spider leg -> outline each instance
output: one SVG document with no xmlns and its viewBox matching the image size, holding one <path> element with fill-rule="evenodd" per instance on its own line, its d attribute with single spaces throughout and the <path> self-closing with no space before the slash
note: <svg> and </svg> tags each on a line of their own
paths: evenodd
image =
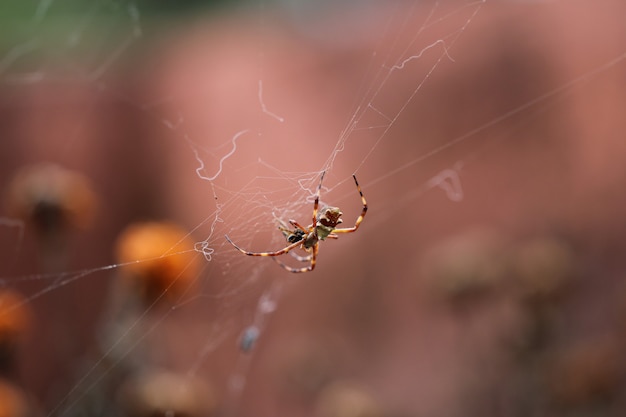
<svg viewBox="0 0 626 417">
<path fill-rule="evenodd" d="M 278 228 L 283 234 L 287 236 L 294 233 L 294 230 L 290 229 L 286 224 L 286 223 L 281 220 L 279 220 Z M 299 224 L 297 221 L 290 219 L 289 222 L 296 230 L 300 230 L 306 232 L 307 234 L 310 230 L 306 228 Z"/>
<path fill-rule="evenodd" d="M 293 234 L 293 231 L 287 227 L 285 223 L 281 221 L 278 226 L 278 228 L 282 233 L 286 239 L 292 234 Z"/>
<path fill-rule="evenodd" d="M 312 255 L 302 256 L 296 254 L 292 251 L 288 253 L 297 261 L 300 262 L 310 262 L 311 258 Z M 279 261 L 279 257 L 274 257 L 270 258 L 273 259 L 276 263 L 281 264 L 287 266 L 283 262 Z"/>
<path fill-rule="evenodd" d="M 291 244 L 280 250 L 272 252 L 250 252 L 243 249 L 238 246 L 226 235 L 225 236 L 226 240 L 239 251 L 244 254 L 250 256 L 272 257 L 281 255 L 288 252 L 294 248 L 301 245 L 302 243 L 300 240 Z"/>
<path fill-rule="evenodd" d="M 286 270 L 293 273 L 301 273 L 311 271 L 315 268 L 316 263 L 316 259 L 319 245 L 317 244 L 312 247 L 312 252 L 310 256 L 310 262 L 311 262 L 308 266 L 300 268 L 294 268 L 287 265 L 276 258 L 272 258 L 276 263 Z"/>
<path fill-rule="evenodd" d="M 321 176 L 320 181 L 317 188 L 312 217 L 312 221 L 311 226 L 314 230 L 315 235 L 317 236 L 317 228 L 315 227 L 317 223 L 317 217 L 318 213 L 319 201 L 322 184 L 325 174 L 326 171 L 324 171 Z"/>
<path fill-rule="evenodd" d="M 289 254 L 295 259 L 300 262 L 309 262 L 311 258 L 311 254 L 304 256 L 297 255 L 294 251 L 290 251 Z"/>
<path fill-rule="evenodd" d="M 358 229 L 366 214 L 368 208 L 366 200 L 363 194 L 359 184 L 355 175 L 353 177 L 363 205 L 363 208 L 361 213 L 357 219 L 354 226 L 350 228 L 338 228 L 333 230 L 333 233 L 349 233 L 354 232 Z"/>
<path fill-rule="evenodd" d="M 309 233 L 310 229 L 308 228 L 306 228 L 299 224 L 297 221 L 293 220 L 289 220 L 289 223 L 294 227 L 303 231 L 307 233 Z"/>
</svg>

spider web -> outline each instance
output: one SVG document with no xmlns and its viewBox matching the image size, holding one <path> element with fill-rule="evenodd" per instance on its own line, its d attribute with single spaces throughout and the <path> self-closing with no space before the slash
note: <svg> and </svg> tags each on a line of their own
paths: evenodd
<svg viewBox="0 0 626 417">
<path fill-rule="evenodd" d="M 611 44 L 605 36 L 579 36 L 588 41 L 581 62 L 562 55 L 578 37 L 559 34 L 525 40 L 532 23 L 548 26 L 571 17 L 566 6 L 515 4 L 513 11 L 481 1 L 343 2 L 337 5 L 306 2 L 268 3 L 173 17 L 140 2 L 104 0 L 86 3 L 58 0 L 43 0 L 29 4 L 6 2 L 0 14 L 13 17 L 0 48 L 0 76 L 5 134 L 3 184 L 23 165 L 51 161 L 88 174 L 98 190 L 99 210 L 94 228 L 74 236 L 63 254 L 54 253 L 50 261 L 28 222 L 10 214 L 0 219 L 3 265 L 0 274 L 3 289 L 19 290 L 35 315 L 35 329 L 23 354 L 30 362 L 20 365 L 21 384 L 37 399 L 45 415 L 112 414 L 119 412 L 106 402 L 121 395 L 112 389 L 139 370 L 166 369 L 182 377 L 178 381 L 204 381 L 223 415 L 311 415 L 312 397 L 339 375 L 370 385 L 395 411 L 445 414 L 449 391 L 423 405 L 409 395 L 386 391 L 386 382 L 409 386 L 416 381 L 388 376 L 383 369 L 401 366 L 382 359 L 386 352 L 376 339 L 399 337 L 385 328 L 399 314 L 376 292 L 403 299 L 382 281 L 414 274 L 414 265 L 406 264 L 437 230 L 454 231 L 468 218 L 478 222 L 498 216 L 496 205 L 509 215 L 516 202 L 508 193 L 533 165 L 510 165 L 509 154 L 489 158 L 496 148 L 513 152 L 549 151 L 544 163 L 563 186 L 560 147 L 534 141 L 514 142 L 577 96 L 587 86 L 599 93 L 623 66 L 626 52 L 617 28 Z M 116 279 L 144 259 L 115 260 L 114 239 L 129 222 L 146 219 L 175 221 L 184 225 L 195 247 L 186 251 L 201 260 L 197 283 L 164 304 L 175 283 L 137 311 L 123 311 L 116 303 Z M 341 207 L 345 227 L 351 227 L 363 207 L 351 176 L 355 173 L 371 208 L 358 232 L 321 243 L 316 271 L 309 274 L 291 275 L 270 259 L 243 256 L 224 239 L 225 234 L 245 250 L 264 252 L 282 249 L 287 242 L 276 226 L 293 219 L 308 227 L 320 178 L 325 171 L 319 204 Z M 292 266 L 307 265 L 295 258 L 306 254 L 297 249 L 280 260 Z M 481 93 L 495 87 L 505 91 L 480 107 Z M 545 17 L 535 20 L 519 16 L 546 7 Z M 607 6 L 592 11 L 609 22 L 612 9 Z M 602 143 L 592 147 L 601 157 L 614 147 Z M 180 253 L 175 242 L 163 251 L 166 258 Z M 593 172 L 594 163 L 580 158 L 574 163 Z M 490 65 L 497 67 L 486 80 L 478 75 Z M 445 377 L 432 379 L 434 388 L 450 383 Z M 489 51 L 511 49 L 491 61 Z M 551 79 L 536 75 L 543 71 L 562 74 Z M 436 212 L 439 220 L 430 224 L 424 216 Z M 550 43 L 548 52 L 535 52 Z"/>
</svg>

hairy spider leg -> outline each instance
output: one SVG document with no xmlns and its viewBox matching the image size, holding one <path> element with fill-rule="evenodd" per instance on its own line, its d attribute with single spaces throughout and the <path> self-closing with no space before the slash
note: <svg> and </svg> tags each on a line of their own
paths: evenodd
<svg viewBox="0 0 626 417">
<path fill-rule="evenodd" d="M 308 266 L 300 268 L 294 268 L 282 262 L 277 258 L 272 258 L 276 263 L 289 272 L 296 273 L 300 273 L 312 271 L 315 267 L 319 244 L 317 244 L 311 248 L 312 252 L 310 256 L 310 263 Z"/>
<path fill-rule="evenodd" d="M 310 228 L 306 228 L 299 224 L 297 221 L 293 220 L 290 219 L 289 222 L 292 226 L 305 232 L 309 233 L 311 229 Z"/>
<path fill-rule="evenodd" d="M 300 262 L 309 262 L 311 258 L 311 255 L 302 256 L 298 255 L 293 251 L 290 251 L 289 254 L 290 255 L 297 261 Z M 275 260 L 278 258 L 271 258 Z"/>
<path fill-rule="evenodd" d="M 289 254 L 295 259 L 300 262 L 308 262 L 310 261 L 312 256 L 311 254 L 304 256 L 297 255 L 294 251 L 290 251 Z M 327 240 L 329 238 L 333 239 L 337 239 L 340 237 L 339 236 L 331 234 L 327 236 Z M 273 258 L 271 259 L 277 260 L 277 258 Z"/>
<path fill-rule="evenodd" d="M 311 230 L 315 235 L 317 238 L 317 227 L 316 227 L 318 219 L 317 219 L 320 195 L 322 184 L 326 171 L 323 171 L 317 188 L 312 217 Z"/>
<path fill-rule="evenodd" d="M 272 257 L 281 255 L 288 252 L 294 248 L 302 244 L 302 242 L 298 241 L 291 244 L 280 250 L 273 252 L 253 252 L 247 251 L 237 246 L 226 234 L 225 237 L 229 243 L 242 253 L 249 256 Z"/>
<path fill-rule="evenodd" d="M 354 232 L 358 229 L 366 214 L 368 208 L 366 200 L 363 194 L 359 184 L 355 175 L 353 173 L 353 178 L 360 196 L 363 206 L 362 212 L 356 220 L 354 226 L 350 228 L 337 228 L 333 230 L 333 233 L 349 233 Z"/>
<path fill-rule="evenodd" d="M 310 261 L 312 256 L 311 254 L 304 256 L 297 255 L 294 251 L 290 251 L 289 254 L 295 259 L 300 262 L 308 262 Z M 340 236 L 330 233 L 327 237 L 327 239 L 338 239 L 339 237 Z M 274 258 L 272 259 L 276 260 L 278 259 Z"/>
<path fill-rule="evenodd" d="M 291 234 L 294 232 L 287 227 L 281 222 L 281 224 L 279 224 L 278 229 L 282 232 L 286 239 L 290 234 Z"/>
<path fill-rule="evenodd" d="M 281 221 L 279 222 L 278 228 L 283 234 L 286 239 L 291 235 L 294 234 L 294 230 L 289 229 L 285 223 Z M 307 232 L 306 230 L 303 232 Z"/>
</svg>

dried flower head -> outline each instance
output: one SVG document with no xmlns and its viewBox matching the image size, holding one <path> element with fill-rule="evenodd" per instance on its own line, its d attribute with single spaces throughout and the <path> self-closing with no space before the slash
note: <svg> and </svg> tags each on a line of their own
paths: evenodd
<svg viewBox="0 0 626 417">
<path fill-rule="evenodd" d="M 9 339 L 14 339 L 20 336 L 30 329 L 32 322 L 32 312 L 26 300 L 14 290 L 4 289 L 0 291 L 0 342 Z"/>
<path fill-rule="evenodd" d="M 498 286 L 506 275 L 508 261 L 501 236 L 494 231 L 482 228 L 477 228 L 447 239 L 427 252 L 420 260 L 420 268 L 422 273 L 426 278 L 444 298 L 455 305 L 466 304 L 472 300 L 478 300 Z"/>
<path fill-rule="evenodd" d="M 524 296 L 528 299 L 537 301 L 542 300 L 552 300 L 556 297 L 560 296 L 570 283 L 574 269 L 574 257 L 569 247 L 563 242 L 551 237 L 543 237 L 522 243 L 513 253 L 513 272 Z"/>
<path fill-rule="evenodd" d="M 179 375 L 171 372 L 157 371 L 151 371 L 130 379 L 121 386 L 117 396 L 117 402 L 125 416 L 132 417 L 209 417 L 216 414 L 217 405 L 215 394 L 206 383 L 199 379 L 184 375 Z"/>
<path fill-rule="evenodd" d="M 0 417 L 28 417 L 34 415 L 28 401 L 26 396 L 23 391 L 8 381 L 0 379 Z"/>
<path fill-rule="evenodd" d="M 8 186 L 7 203 L 9 213 L 24 220 L 29 224 L 33 225 L 40 234 L 47 235 L 63 231 L 70 227 L 86 228 L 91 224 L 96 206 L 96 197 L 90 182 L 85 176 L 75 171 L 71 171 L 54 164 L 42 164 L 25 167 L 18 172 Z"/>
<path fill-rule="evenodd" d="M 194 248 L 194 242 L 187 231 L 172 223 L 161 222 L 133 223 L 123 231 L 119 237 L 116 246 L 117 263 L 123 264 L 121 279 L 132 291 L 136 291 L 140 298 L 149 303 L 161 298 L 175 299 L 191 288 L 196 282 L 200 267 L 200 258 Z"/>
<path fill-rule="evenodd" d="M 316 406 L 316 416 L 321 417 L 381 417 L 383 414 L 380 407 L 370 394 L 354 383 L 342 382 L 334 382 L 326 387 L 320 394 Z"/>
</svg>

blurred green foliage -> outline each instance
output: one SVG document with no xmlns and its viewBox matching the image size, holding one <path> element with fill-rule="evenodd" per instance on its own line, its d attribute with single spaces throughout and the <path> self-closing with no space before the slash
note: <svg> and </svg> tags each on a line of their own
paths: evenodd
<svg viewBox="0 0 626 417">
<path fill-rule="evenodd" d="M 38 16 L 54 17 L 87 13 L 91 13 L 95 11 L 109 11 L 122 10 L 133 4 L 143 14 L 177 14 L 207 10 L 218 7 L 227 7 L 245 3 L 241 0 L 120 0 L 93 0 L 89 1 L 83 0 L 2 0 L 0 4 L 0 21 L 5 22 L 19 22 L 36 21 Z"/>
<path fill-rule="evenodd" d="M 112 17 L 120 18 L 128 15 L 131 9 L 137 10 L 142 20 L 175 18 L 202 13 L 210 13 L 211 11 L 238 6 L 249 2 L 242 0 L 93 0 L 89 1 L 83 0 L 1 0 L 0 5 L 0 34 L 4 38 L 8 35 L 30 31 L 51 26 L 68 28 L 74 23 L 89 20 L 91 26 L 97 27 L 100 23 L 105 22 Z"/>
<path fill-rule="evenodd" d="M 124 42 L 131 36 L 148 36 L 159 33 L 162 28 L 176 24 L 187 19 L 244 6 L 251 3 L 246 0 L 0 0 L 0 75 L 39 70 L 45 61 L 69 62 L 66 58 L 81 59 L 87 64 L 105 55 L 107 51 Z"/>
</svg>

